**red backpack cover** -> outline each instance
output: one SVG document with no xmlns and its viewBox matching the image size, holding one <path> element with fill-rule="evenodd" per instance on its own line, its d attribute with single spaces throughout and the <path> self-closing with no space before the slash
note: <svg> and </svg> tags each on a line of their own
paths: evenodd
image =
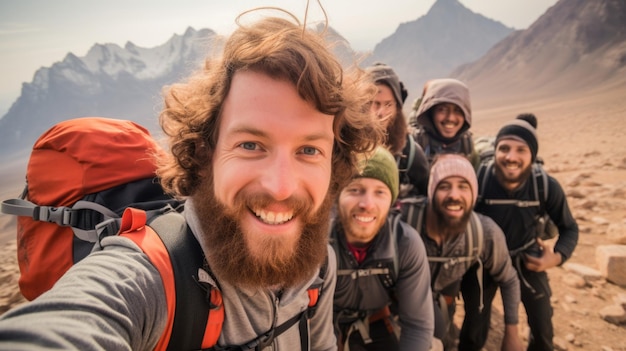
<svg viewBox="0 0 626 351">
<path fill-rule="evenodd" d="M 19 287 L 22 293 L 30 301 L 47 290 L 75 263 L 73 251 L 74 234 L 70 222 L 68 227 L 44 221 L 45 213 L 63 216 L 61 207 L 70 207 L 89 194 L 94 194 L 110 188 L 143 179 L 154 179 L 156 167 L 153 161 L 154 153 L 161 152 L 161 148 L 151 136 L 147 129 L 131 121 L 96 117 L 85 117 L 62 122 L 52 127 L 35 142 L 27 167 L 25 192 L 23 198 L 39 206 L 49 206 L 56 208 L 47 212 L 40 209 L 41 215 L 38 219 L 26 216 L 19 216 L 17 226 L 17 252 L 20 271 Z"/>
</svg>

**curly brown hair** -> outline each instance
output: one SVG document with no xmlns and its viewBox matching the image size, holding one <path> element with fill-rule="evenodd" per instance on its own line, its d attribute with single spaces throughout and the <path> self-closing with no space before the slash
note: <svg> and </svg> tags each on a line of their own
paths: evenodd
<svg viewBox="0 0 626 351">
<path fill-rule="evenodd" d="M 369 152 L 382 142 L 384 133 L 380 125 L 374 121 L 366 106 L 377 90 L 356 65 L 349 73 L 345 72 L 324 39 L 324 33 L 314 32 L 297 23 L 275 17 L 270 17 L 248 26 L 240 25 L 225 43 L 221 58 L 213 59 L 207 58 L 202 69 L 190 76 L 186 82 L 175 84 L 164 90 L 164 108 L 159 117 L 160 124 L 168 139 L 170 154 L 157 160 L 159 167 L 157 173 L 165 190 L 169 193 L 182 197 L 193 195 L 204 175 L 199 171 L 210 168 L 211 158 L 217 142 L 221 110 L 235 73 L 241 70 L 250 70 L 266 74 L 273 78 L 287 81 L 293 84 L 302 98 L 311 103 L 322 113 L 334 116 L 333 127 L 335 138 L 332 159 L 332 179 L 329 191 L 336 193 L 352 176 L 356 167 L 356 153 Z"/>
</svg>

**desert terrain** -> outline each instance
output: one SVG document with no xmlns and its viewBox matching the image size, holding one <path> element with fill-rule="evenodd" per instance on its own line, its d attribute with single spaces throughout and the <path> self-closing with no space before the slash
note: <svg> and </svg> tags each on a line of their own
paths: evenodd
<svg viewBox="0 0 626 351">
<path fill-rule="evenodd" d="M 579 243 L 569 263 L 576 263 L 598 270 L 595 253 L 597 246 L 617 243 L 626 244 L 626 140 L 626 84 L 617 89 L 606 89 L 583 93 L 552 95 L 526 101 L 511 100 L 481 99 L 474 103 L 472 130 L 475 136 L 494 135 L 502 124 L 523 112 L 534 112 L 538 118 L 539 154 L 544 159 L 548 172 L 559 180 L 567 195 L 570 206 L 580 228 Z M 555 337 L 557 349 L 617 351 L 626 349 L 626 326 L 608 322 L 601 318 L 599 311 L 615 303 L 614 298 L 626 293 L 626 289 L 603 279 L 581 281 L 579 277 L 564 267 L 550 268 L 549 273 L 553 294 Z M 18 271 L 15 252 L 15 219 L 0 214 L 0 314 L 24 301 L 17 288 Z M 17 196 L 23 187 L 25 159 L 18 157 L 4 163 L 0 169 L 0 199 Z M 496 301 L 487 350 L 497 350 L 502 331 L 502 314 Z M 521 323 L 520 332 L 526 344 L 528 329 L 525 323 L 524 308 L 520 306 Z M 459 312 L 456 318 L 458 322 L 463 315 Z"/>
</svg>

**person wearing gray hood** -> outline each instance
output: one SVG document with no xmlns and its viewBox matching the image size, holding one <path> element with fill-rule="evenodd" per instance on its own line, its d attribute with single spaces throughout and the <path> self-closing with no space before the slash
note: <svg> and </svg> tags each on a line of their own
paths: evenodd
<svg viewBox="0 0 626 351">
<path fill-rule="evenodd" d="M 471 107 L 469 91 L 468 87 L 461 81 L 449 78 L 429 80 L 419 106 L 411 114 L 412 118 L 417 124 L 412 126 L 412 133 L 415 139 L 422 148 L 430 163 L 436 154 L 447 153 L 457 153 L 462 154 L 469 158 L 473 166 L 477 168 L 479 160 L 477 153 L 474 151 L 472 135 L 469 130 L 471 126 Z"/>
</svg>

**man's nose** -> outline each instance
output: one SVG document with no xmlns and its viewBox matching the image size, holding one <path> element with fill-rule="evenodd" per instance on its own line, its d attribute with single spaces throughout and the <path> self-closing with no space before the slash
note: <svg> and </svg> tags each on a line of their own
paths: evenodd
<svg viewBox="0 0 626 351">
<path fill-rule="evenodd" d="M 269 158 L 267 167 L 262 173 L 260 182 L 262 187 L 276 200 L 279 201 L 289 198 L 297 190 L 299 176 L 297 172 L 297 167 L 295 157 L 287 152 L 277 152 Z"/>
</svg>

